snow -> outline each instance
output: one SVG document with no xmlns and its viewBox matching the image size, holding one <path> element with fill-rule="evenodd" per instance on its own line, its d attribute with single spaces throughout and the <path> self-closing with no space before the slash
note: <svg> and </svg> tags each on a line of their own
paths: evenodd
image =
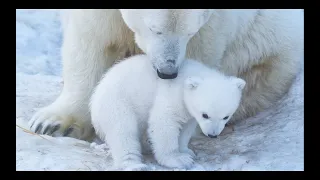
<svg viewBox="0 0 320 180">
<path fill-rule="evenodd" d="M 302 69 L 288 95 L 274 107 L 234 126 L 234 132 L 230 128 L 226 129 L 219 138 L 213 139 L 202 136 L 194 137 L 191 142 L 191 147 L 197 155 L 195 167 L 191 170 L 285 170 L 304 170 L 304 69 L 302 60 Z M 16 124 L 27 129 L 27 122 L 36 110 L 52 102 L 59 94 L 62 88 L 60 47 L 61 47 L 62 38 L 58 10 L 16 10 L 16 73 L 17 77 L 16 86 Z M 54 138 L 49 136 L 40 136 L 28 133 L 17 127 L 16 132 L 16 170 L 76 170 L 91 171 L 112 170 L 112 159 L 107 146 L 98 141 L 91 144 L 87 142 L 67 137 Z M 152 156 L 145 156 L 146 163 L 154 170 L 170 170 L 157 164 Z"/>
</svg>

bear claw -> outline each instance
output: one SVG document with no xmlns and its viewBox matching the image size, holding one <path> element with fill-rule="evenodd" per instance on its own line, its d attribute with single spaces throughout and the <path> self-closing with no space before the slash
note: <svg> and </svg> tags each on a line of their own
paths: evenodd
<svg viewBox="0 0 320 180">
<path fill-rule="evenodd" d="M 42 123 L 39 123 L 35 130 L 35 133 L 39 133 L 42 129 L 43 127 Z"/>
<path fill-rule="evenodd" d="M 63 134 L 63 136 L 67 136 L 72 133 L 72 131 L 75 129 L 71 127 L 69 127 Z"/>
<path fill-rule="evenodd" d="M 59 130 L 61 126 L 59 125 L 61 124 L 58 124 L 53 127 L 48 135 L 50 134 L 50 135 L 54 133 L 58 130 Z M 49 128 L 50 130 L 50 127 Z"/>
</svg>

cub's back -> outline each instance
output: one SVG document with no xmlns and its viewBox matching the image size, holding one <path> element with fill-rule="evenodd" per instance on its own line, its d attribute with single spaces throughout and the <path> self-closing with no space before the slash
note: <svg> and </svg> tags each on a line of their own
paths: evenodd
<svg viewBox="0 0 320 180">
<path fill-rule="evenodd" d="M 97 87 L 94 94 L 99 94 L 101 101 L 108 101 L 115 102 L 120 100 L 125 101 L 131 104 L 138 108 L 142 106 L 147 106 L 150 102 L 154 95 L 155 90 L 156 86 L 156 82 L 157 76 L 153 69 L 149 59 L 148 59 L 146 55 L 137 55 L 126 59 L 116 64 L 109 69 L 102 78 Z"/>
</svg>

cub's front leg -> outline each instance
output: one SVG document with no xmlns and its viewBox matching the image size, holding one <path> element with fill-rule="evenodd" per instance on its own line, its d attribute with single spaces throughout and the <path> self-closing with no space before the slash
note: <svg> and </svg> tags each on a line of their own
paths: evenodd
<svg viewBox="0 0 320 180">
<path fill-rule="evenodd" d="M 187 153 L 194 157 L 196 156 L 194 152 L 188 146 L 189 143 L 191 138 L 194 133 L 197 126 L 197 123 L 195 119 L 192 119 L 187 122 L 188 123 L 183 124 L 182 130 L 181 130 L 179 138 L 179 146 L 180 152 L 185 153 Z"/>
<path fill-rule="evenodd" d="M 150 114 L 148 133 L 152 143 L 152 146 L 155 158 L 159 164 L 171 168 L 176 168 L 187 169 L 191 167 L 194 162 L 193 157 L 190 153 L 186 152 L 180 152 L 179 142 L 179 138 L 181 126 L 179 122 L 179 118 L 173 111 L 176 109 L 173 107 L 167 106 L 161 103 L 157 105 L 156 103 Z"/>
</svg>

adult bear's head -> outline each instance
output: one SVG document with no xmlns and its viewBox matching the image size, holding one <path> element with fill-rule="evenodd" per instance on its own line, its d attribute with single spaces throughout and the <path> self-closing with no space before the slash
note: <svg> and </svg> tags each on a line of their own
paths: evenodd
<svg viewBox="0 0 320 180">
<path fill-rule="evenodd" d="M 148 56 L 151 60 L 153 66 L 157 72 L 158 76 L 163 79 L 173 79 L 177 77 L 179 68 L 182 62 L 185 57 L 187 45 L 189 41 L 209 19 L 212 13 L 212 10 L 198 9 L 180 9 L 176 10 L 166 9 L 122 9 L 120 11 L 125 22 L 128 26 L 135 34 L 135 40 L 138 45 Z"/>
</svg>

